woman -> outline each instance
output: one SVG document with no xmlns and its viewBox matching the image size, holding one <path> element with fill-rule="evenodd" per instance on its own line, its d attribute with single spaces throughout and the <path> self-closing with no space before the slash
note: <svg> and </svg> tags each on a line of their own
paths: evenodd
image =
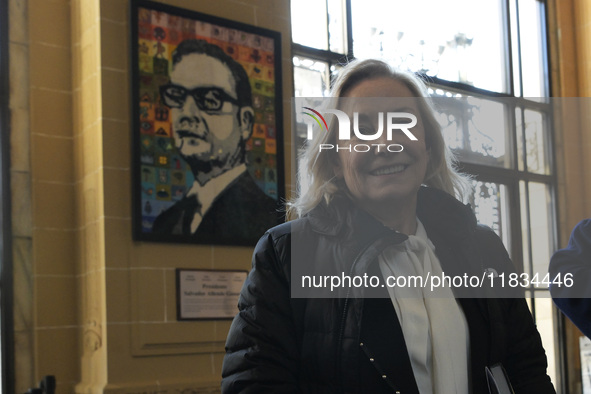
<svg viewBox="0 0 591 394">
<path fill-rule="evenodd" d="M 308 172 L 311 176 L 310 190 L 301 194 L 289 208 L 299 219 L 269 230 L 258 243 L 253 256 L 253 267 L 241 293 L 239 309 L 228 336 L 222 375 L 222 392 L 317 393 L 488 393 L 485 368 L 502 362 L 516 393 L 555 393 L 546 371 L 547 362 L 539 337 L 524 299 L 458 298 L 461 289 L 439 288 L 432 297 L 419 287 L 402 289 L 390 286 L 364 287 L 338 291 L 333 298 L 291 298 L 300 278 L 293 274 L 302 266 L 312 266 L 314 273 L 344 273 L 360 276 L 367 274 L 385 281 L 389 277 L 446 273 L 480 275 L 486 270 L 511 271 L 512 264 L 499 238 L 489 229 L 478 226 L 471 210 L 452 196 L 465 190 L 466 180 L 453 170 L 451 155 L 444 145 L 440 130 L 421 84 L 412 76 L 397 72 L 381 61 L 367 60 L 352 63 L 341 71 L 332 95 L 340 99 L 339 108 L 354 118 L 353 112 L 358 112 L 357 139 L 339 141 L 335 130 L 317 135 L 307 149 Z M 379 114 L 394 110 L 397 114 L 415 114 L 418 122 L 410 131 L 416 142 L 403 133 L 383 134 L 368 152 L 348 148 L 379 129 Z M 389 144 L 404 147 L 390 151 L 383 148 Z M 339 145 L 339 150 L 319 150 L 330 145 Z"/>
</svg>

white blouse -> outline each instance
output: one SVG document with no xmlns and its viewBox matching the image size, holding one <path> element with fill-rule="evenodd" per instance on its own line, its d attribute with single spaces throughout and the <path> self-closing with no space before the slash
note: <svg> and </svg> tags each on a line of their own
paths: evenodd
<svg viewBox="0 0 591 394">
<path fill-rule="evenodd" d="M 430 288 L 430 280 L 421 288 L 421 280 L 416 278 L 421 276 L 423 281 L 429 276 L 442 276 L 442 269 L 434 248 L 422 224 L 417 218 L 417 232 L 401 244 L 390 246 L 379 256 L 379 265 L 385 281 L 390 276 L 397 277 L 397 286 L 387 288 L 400 323 L 409 355 L 415 379 L 421 394 L 438 394 L 459 393 L 464 394 L 469 392 L 469 333 L 466 319 L 454 296 L 451 288 L 445 287 Z"/>
</svg>

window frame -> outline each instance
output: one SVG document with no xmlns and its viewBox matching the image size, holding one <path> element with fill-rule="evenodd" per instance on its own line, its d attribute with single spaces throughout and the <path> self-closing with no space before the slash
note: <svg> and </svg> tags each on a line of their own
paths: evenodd
<svg viewBox="0 0 591 394">
<path fill-rule="evenodd" d="M 552 240 L 551 251 L 556 250 L 558 243 L 559 220 L 557 205 L 557 171 L 555 151 L 554 122 L 550 105 L 525 98 L 523 94 L 522 50 L 519 17 L 515 17 L 515 21 L 512 26 L 512 7 L 517 16 L 519 15 L 519 0 L 503 0 L 502 4 L 504 16 L 505 67 L 507 71 L 507 93 L 494 92 L 458 82 L 445 80 L 435 77 L 419 76 L 426 81 L 429 88 L 446 90 L 485 99 L 510 99 L 514 103 L 508 112 L 512 131 L 510 136 L 513 162 L 510 169 L 460 161 L 459 166 L 460 170 L 473 176 L 475 180 L 506 185 L 508 191 L 509 227 L 511 244 L 510 253 L 515 265 L 522 270 L 527 266 L 531 270 L 533 265 L 532 258 L 531 225 L 529 203 L 529 182 L 536 182 L 546 185 L 550 190 L 550 210 L 548 214 L 553 226 L 549 233 Z M 549 162 L 550 174 L 539 174 L 528 171 L 525 137 L 525 127 L 517 128 L 515 109 L 521 110 L 521 119 L 523 124 L 525 110 L 532 109 L 543 113 L 546 117 L 544 124 L 548 126 L 546 158 Z M 342 0 L 344 5 L 346 40 L 346 53 L 341 53 L 309 47 L 292 42 L 292 57 L 303 57 L 326 63 L 332 80 L 331 70 L 333 66 L 345 64 L 355 58 L 352 28 L 351 0 Z M 558 392 L 568 393 L 564 323 L 562 315 L 552 306 L 556 369 L 556 379 L 554 383 Z M 541 32 L 538 32 L 544 41 L 542 47 L 542 73 L 546 85 L 543 90 L 547 97 L 552 97 L 552 82 L 549 70 L 549 53 L 548 8 L 547 0 L 536 0 L 540 9 Z M 536 320 L 535 293 L 548 292 L 548 289 L 532 289 L 532 295 L 529 299 L 534 320 Z M 522 138 L 523 169 L 519 170 L 517 138 Z M 521 196 L 520 182 L 525 182 L 525 196 Z M 525 198 L 526 212 L 521 211 L 521 197 Z M 529 261 L 524 261 L 524 248 L 527 248 Z M 527 232 L 525 240 L 522 228 L 522 222 L 526 225 Z M 330 41 L 329 23 L 327 23 L 327 37 Z M 293 148 L 297 150 L 299 145 L 295 143 Z"/>
</svg>

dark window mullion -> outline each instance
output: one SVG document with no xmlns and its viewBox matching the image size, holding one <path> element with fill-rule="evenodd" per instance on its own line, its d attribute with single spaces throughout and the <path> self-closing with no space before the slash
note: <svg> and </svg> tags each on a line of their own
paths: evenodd
<svg viewBox="0 0 591 394">
<path fill-rule="evenodd" d="M 351 0 L 345 0 L 346 24 L 347 48 L 347 54 L 350 59 L 354 59 L 354 48 L 353 37 L 352 14 L 352 7 Z"/>
<path fill-rule="evenodd" d="M 519 136 L 522 142 L 522 152 L 521 152 L 523 160 L 523 171 L 528 174 L 528 168 L 527 149 L 526 126 L 525 114 L 525 110 L 523 106 L 519 106 L 518 109 L 520 111 L 521 117 L 520 115 L 521 125 L 520 130 L 521 132 Z"/>
<path fill-rule="evenodd" d="M 521 272 L 525 272 L 525 263 L 523 253 L 523 244 L 529 240 L 523 240 L 522 228 L 521 224 L 525 217 L 526 219 L 528 215 L 521 212 L 519 180 L 513 180 L 509 188 L 510 197 L 510 209 L 511 221 L 510 225 L 511 233 L 511 253 L 513 261 Z"/>
<path fill-rule="evenodd" d="M 330 43 L 330 35 L 331 37 L 330 30 L 330 20 L 329 7 L 328 0 L 323 0 L 325 1 L 326 17 L 326 24 L 327 28 L 326 32 L 327 46 L 328 51 L 332 52 L 332 49 Z"/>
<path fill-rule="evenodd" d="M 529 262 L 524 262 L 524 266 L 526 263 L 530 274 L 534 272 L 533 265 L 533 252 L 531 222 L 530 194 L 529 185 L 529 181 L 525 180 L 525 204 L 527 215 L 526 226 L 527 238 L 528 258 Z M 535 300 L 535 293 L 533 290 L 531 293 L 531 300 L 532 314 L 535 322 L 536 321 Z"/>
<path fill-rule="evenodd" d="M 297 43 L 292 43 L 292 48 L 293 56 L 302 56 L 310 58 L 314 60 L 329 62 L 342 63 L 346 63 L 347 56 L 343 54 L 338 53 L 325 50 L 308 47 Z"/>
<path fill-rule="evenodd" d="M 519 168 L 518 143 L 516 111 L 517 107 L 514 102 L 514 105 L 509 105 L 507 110 L 509 127 L 511 132 L 511 159 L 513 172 L 509 188 L 510 208 L 509 206 L 510 216 L 510 221 L 511 255 L 513 261 L 521 272 L 525 271 L 525 263 L 523 253 L 523 247 L 524 243 L 521 224 L 524 216 L 521 211 L 519 181 Z M 511 59 L 510 64 L 511 75 L 510 90 L 514 95 L 513 68 L 513 63 Z M 509 12 L 509 0 L 506 1 L 507 20 L 510 17 Z M 509 54 L 512 54 L 512 46 L 509 38 Z M 510 37 L 510 20 L 509 22 L 509 37 Z"/>
<path fill-rule="evenodd" d="M 529 181 L 538 183 L 542 183 L 550 185 L 554 182 L 553 176 L 549 175 L 529 173 L 507 168 L 495 167 L 467 162 L 460 161 L 459 166 L 460 170 L 469 174 L 485 176 L 486 178 L 496 182 L 504 183 L 508 184 L 512 181 L 519 180 Z"/>
<path fill-rule="evenodd" d="M 545 42 L 543 54 L 544 58 L 544 65 L 545 77 L 547 85 L 546 90 L 548 97 L 552 97 L 552 77 L 551 73 L 549 69 L 550 39 L 550 33 L 548 28 L 549 24 L 548 9 L 548 5 L 546 0 L 538 0 L 542 3 L 541 8 L 542 6 L 544 14 L 543 17 L 543 37 L 545 38 Z"/>
<path fill-rule="evenodd" d="M 549 86 L 550 78 L 550 74 L 547 60 L 549 57 L 547 34 L 548 36 L 546 21 L 547 20 L 546 13 L 546 2 L 538 0 L 539 3 L 541 27 L 540 37 L 544 40 L 542 47 L 542 65 L 544 80 L 544 92 L 545 96 L 549 96 L 550 84 Z"/>
<path fill-rule="evenodd" d="M 423 74 L 417 74 L 417 75 L 425 81 L 429 86 L 433 85 L 444 88 L 453 90 L 459 92 L 467 96 L 471 95 L 475 95 L 480 97 L 491 98 L 511 98 L 514 97 L 506 93 L 502 93 L 491 91 L 485 89 L 479 88 L 459 82 L 450 81 L 438 78 L 434 76 L 427 76 Z"/>
<path fill-rule="evenodd" d="M 517 50 L 518 65 L 519 83 L 519 89 L 520 93 L 519 97 L 524 97 L 523 86 L 523 74 L 522 65 L 521 40 L 520 22 L 519 9 L 519 0 L 509 0 L 514 1 L 516 13 L 515 18 L 517 32 L 516 30 Z M 533 302 L 532 305 L 533 308 Z"/>
<path fill-rule="evenodd" d="M 504 40 L 506 47 L 506 51 L 507 56 L 505 64 L 505 68 L 508 73 L 508 83 L 509 85 L 507 90 L 510 96 L 514 97 L 515 95 L 514 81 L 513 58 L 513 49 L 512 42 L 511 25 L 510 0 L 506 0 L 503 4 L 503 17 L 504 24 L 503 28 L 504 34 Z"/>
</svg>

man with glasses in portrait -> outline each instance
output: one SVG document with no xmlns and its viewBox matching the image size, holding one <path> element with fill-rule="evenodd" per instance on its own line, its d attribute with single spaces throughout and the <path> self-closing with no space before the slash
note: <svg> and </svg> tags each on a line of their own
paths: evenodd
<svg viewBox="0 0 591 394">
<path fill-rule="evenodd" d="M 255 244 L 266 229 L 278 224 L 277 201 L 266 195 L 254 181 L 247 170 L 245 159 L 245 146 L 253 131 L 254 115 L 250 83 L 244 68 L 217 46 L 202 40 L 189 39 L 180 43 L 172 55 L 172 70 L 169 83 L 160 87 L 161 102 L 171 109 L 172 130 L 176 148 L 191 170 L 194 176 L 194 182 L 182 199 L 156 217 L 153 227 L 153 233 L 189 235 L 198 243 Z"/>
</svg>

